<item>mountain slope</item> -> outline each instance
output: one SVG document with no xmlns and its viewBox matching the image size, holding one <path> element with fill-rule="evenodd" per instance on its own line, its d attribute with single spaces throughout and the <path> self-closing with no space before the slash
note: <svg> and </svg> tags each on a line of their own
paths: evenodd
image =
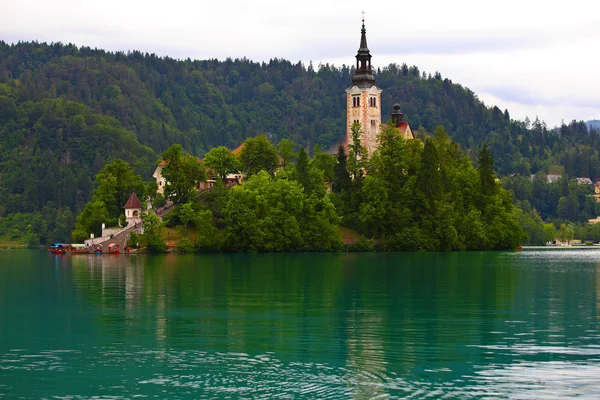
<svg viewBox="0 0 600 400">
<path fill-rule="evenodd" d="M 180 143 L 193 154 L 201 156 L 213 146 L 224 145 L 233 148 L 249 136 L 265 133 L 276 143 L 283 137 L 310 148 L 317 143 L 327 148 L 343 139 L 345 126 L 345 90 L 351 82 L 353 68 L 324 65 L 316 69 L 278 59 L 265 63 L 237 60 L 180 61 L 137 52 L 119 53 L 61 44 L 23 43 L 12 45 L 0 42 L 0 203 L 4 213 L 31 212 L 45 207 L 79 209 L 89 198 L 94 175 L 110 158 L 119 157 L 131 162 L 139 173 L 148 178 L 159 154 L 173 143 Z M 388 120 L 393 103 L 398 102 L 413 127 L 433 132 L 436 126 L 443 125 L 453 138 L 474 155 L 485 141 L 496 160 L 496 169 L 502 174 L 517 172 L 525 174 L 548 170 L 552 165 L 562 165 L 569 175 L 600 177 L 598 135 L 575 121 L 556 133 L 537 120 L 532 124 L 511 120 L 508 111 L 486 107 L 472 92 L 438 74 L 426 75 L 414 66 L 392 64 L 376 72 L 377 81 L 382 90 L 383 121 Z M 586 164 L 572 162 L 582 157 L 591 161 Z"/>
</svg>

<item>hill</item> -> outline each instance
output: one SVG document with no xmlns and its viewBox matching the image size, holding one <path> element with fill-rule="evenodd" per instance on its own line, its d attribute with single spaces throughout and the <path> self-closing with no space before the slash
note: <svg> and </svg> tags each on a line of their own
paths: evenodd
<svg viewBox="0 0 600 400">
<path fill-rule="evenodd" d="M 586 124 L 588 128 L 589 129 L 593 128 L 597 130 L 600 129 L 600 120 L 590 120 L 586 122 Z"/>
<path fill-rule="evenodd" d="M 139 52 L 117 53 L 71 45 L 28 42 L 11 45 L 0 42 L 0 215 L 70 209 L 76 213 L 89 200 L 95 174 L 112 158 L 121 158 L 131 163 L 137 172 L 149 178 L 159 153 L 175 142 L 195 155 L 201 156 L 212 147 L 222 145 L 232 148 L 250 136 L 265 132 L 274 143 L 286 137 L 310 149 L 316 143 L 327 149 L 343 139 L 345 126 L 345 90 L 351 81 L 353 67 L 324 65 L 314 67 L 279 59 L 260 64 L 246 59 L 226 60 L 176 60 Z M 486 106 L 469 90 L 436 73 L 428 75 L 415 66 L 391 64 L 376 71 L 377 84 L 384 90 L 382 97 L 383 120 L 387 120 L 393 104 L 397 101 L 419 135 L 434 131 L 436 126 L 443 125 L 452 138 L 473 155 L 486 142 L 496 161 L 496 169 L 501 174 L 520 173 L 525 175 L 560 165 L 571 176 L 600 177 L 599 139 L 596 130 L 589 130 L 584 122 L 573 121 L 555 132 L 536 119 L 533 123 L 512 120 L 508 111 Z"/>
</svg>

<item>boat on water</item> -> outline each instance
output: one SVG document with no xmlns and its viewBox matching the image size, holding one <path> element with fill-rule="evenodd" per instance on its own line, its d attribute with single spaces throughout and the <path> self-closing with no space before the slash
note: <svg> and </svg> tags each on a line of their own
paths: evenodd
<svg viewBox="0 0 600 400">
<path fill-rule="evenodd" d="M 51 254 L 59 255 L 66 254 L 67 250 L 70 245 L 69 244 L 59 243 L 52 243 L 47 251 Z"/>
<path fill-rule="evenodd" d="M 93 253 L 98 254 L 102 254 L 103 252 L 103 246 L 100 244 L 94 244 L 92 248 Z"/>
<path fill-rule="evenodd" d="M 120 252 L 120 248 L 118 244 L 114 243 L 110 243 L 108 246 L 108 253 L 110 254 L 114 254 L 118 255 Z"/>
<path fill-rule="evenodd" d="M 67 250 L 67 254 L 88 254 L 90 253 L 90 249 L 84 244 L 70 244 L 69 248 Z"/>
</svg>

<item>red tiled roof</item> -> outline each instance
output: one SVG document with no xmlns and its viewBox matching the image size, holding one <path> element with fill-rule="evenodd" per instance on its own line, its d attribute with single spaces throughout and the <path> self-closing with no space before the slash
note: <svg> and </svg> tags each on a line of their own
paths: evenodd
<svg viewBox="0 0 600 400">
<path fill-rule="evenodd" d="M 137 195 L 133 192 L 123 208 L 128 209 L 139 209 L 143 208 L 141 201 L 138 199 Z"/>
<path fill-rule="evenodd" d="M 238 155 L 240 154 L 245 144 L 246 143 L 243 143 L 241 144 L 233 150 L 232 151 L 233 154 L 237 156 Z"/>
</svg>

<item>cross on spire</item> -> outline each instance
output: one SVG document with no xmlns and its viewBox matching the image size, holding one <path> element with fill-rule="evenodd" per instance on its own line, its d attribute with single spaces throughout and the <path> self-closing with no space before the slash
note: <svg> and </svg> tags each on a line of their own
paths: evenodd
<svg viewBox="0 0 600 400">
<path fill-rule="evenodd" d="M 362 21 L 364 25 L 365 14 L 365 11 L 364 10 L 361 12 L 362 16 Z"/>
</svg>

